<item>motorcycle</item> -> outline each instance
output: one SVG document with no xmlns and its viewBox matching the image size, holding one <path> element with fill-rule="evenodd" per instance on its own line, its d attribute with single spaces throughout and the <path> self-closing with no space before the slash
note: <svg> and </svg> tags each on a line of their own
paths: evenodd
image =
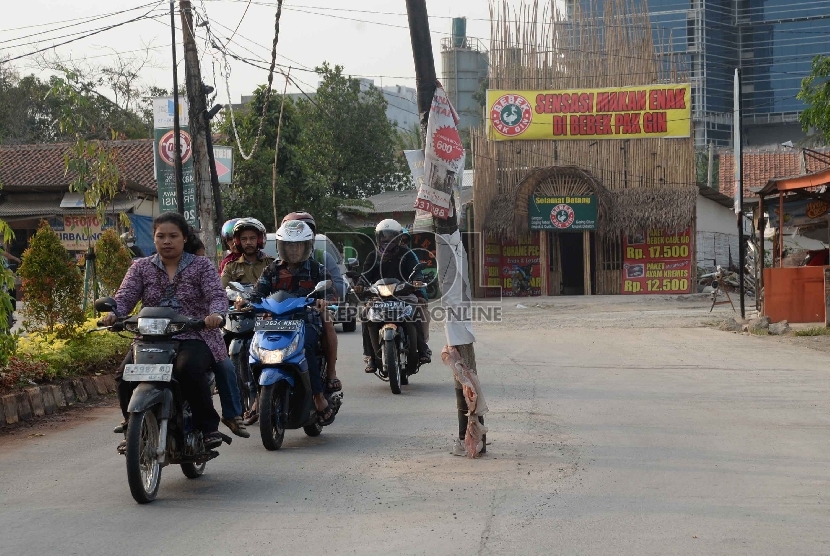
<svg viewBox="0 0 830 556">
<path fill-rule="evenodd" d="M 192 428 L 192 416 L 189 404 L 184 398 L 173 371 L 173 366 L 180 343 L 172 337 L 185 332 L 203 330 L 205 321 L 182 316 L 171 308 L 145 307 L 135 316 L 120 318 L 111 326 L 105 326 L 100 321 L 98 330 L 125 331 L 141 336 L 133 345 L 133 363 L 126 366 L 121 380 L 139 383 L 133 392 L 128 406 L 129 420 L 125 433 L 126 447 L 122 452 L 126 456 L 127 478 L 132 497 L 141 505 L 155 500 L 159 489 L 162 468 L 170 464 L 179 464 L 185 477 L 194 479 L 204 474 L 206 462 L 220 455 L 217 451 L 206 449 L 202 432 Z M 93 307 L 100 312 L 113 312 L 117 304 L 111 297 L 97 299 Z M 232 438 L 220 433 L 224 442 L 231 444 Z"/>
<path fill-rule="evenodd" d="M 414 274 L 427 266 L 423 263 L 419 263 L 405 282 L 392 278 L 382 278 L 365 290 L 369 297 L 365 305 L 365 322 L 380 323 L 378 342 L 380 349 L 381 366 L 377 366 L 376 376 L 382 380 L 388 381 L 393 394 L 401 394 L 401 385 L 409 385 L 409 377 L 419 372 L 420 363 L 417 345 L 417 332 L 415 328 L 417 324 L 412 318 L 417 308 L 417 303 L 398 298 L 412 294 L 415 289 L 425 286 L 420 282 L 412 282 Z"/>
<path fill-rule="evenodd" d="M 251 342 L 254 334 L 255 316 L 251 311 L 234 309 L 233 304 L 237 298 L 248 299 L 253 291 L 253 285 L 243 285 L 237 282 L 231 282 L 226 291 L 230 306 L 223 331 L 223 335 L 228 343 L 228 353 L 235 367 L 242 405 L 244 412 L 250 411 L 259 392 L 249 364 L 249 355 Z"/>
<path fill-rule="evenodd" d="M 256 319 L 253 339 L 250 346 L 249 364 L 260 389 L 258 407 L 261 439 L 265 448 L 272 451 L 280 448 L 283 442 L 286 429 L 303 429 L 308 436 L 315 437 L 320 435 L 323 427 L 319 423 L 313 400 L 307 360 L 304 348 L 305 330 L 305 314 L 315 304 L 318 294 L 331 287 L 331 280 L 320 281 L 311 293 L 304 297 L 297 297 L 284 291 L 277 292 L 259 302 L 250 302 L 254 313 L 267 315 Z M 342 404 L 342 391 L 327 395 L 327 401 L 336 414 Z M 326 363 L 319 347 L 320 373 L 324 381 L 326 376 Z"/>
</svg>

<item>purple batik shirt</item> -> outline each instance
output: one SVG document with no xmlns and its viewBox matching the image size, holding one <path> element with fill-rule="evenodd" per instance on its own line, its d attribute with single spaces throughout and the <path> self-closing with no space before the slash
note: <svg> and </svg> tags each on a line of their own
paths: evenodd
<svg viewBox="0 0 830 556">
<path fill-rule="evenodd" d="M 145 307 L 167 306 L 176 309 L 180 314 L 197 319 L 203 319 L 212 314 L 224 315 L 228 309 L 228 300 L 215 267 L 207 258 L 193 255 L 185 252 L 182 256 L 175 278 L 171 281 L 158 254 L 135 260 L 126 275 L 115 297 L 118 316 L 127 316 L 140 300 Z M 179 340 L 194 339 L 203 340 L 209 347 L 216 361 L 220 362 L 228 357 L 227 350 L 220 329 L 187 332 L 176 336 Z"/>
</svg>

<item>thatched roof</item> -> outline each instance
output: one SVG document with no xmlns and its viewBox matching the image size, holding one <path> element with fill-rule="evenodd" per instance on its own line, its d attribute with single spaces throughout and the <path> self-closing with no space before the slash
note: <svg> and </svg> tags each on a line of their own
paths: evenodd
<svg viewBox="0 0 830 556">
<path fill-rule="evenodd" d="M 510 191 L 497 194 L 492 200 L 483 223 L 483 231 L 493 237 L 514 238 L 529 231 L 528 198 L 535 193 L 566 196 L 591 195 L 598 197 L 598 230 L 601 234 L 610 233 L 614 234 L 647 229 L 684 230 L 693 222 L 697 187 L 630 189 L 609 191 L 590 172 L 575 166 L 557 166 L 545 168 L 534 168 Z"/>
</svg>

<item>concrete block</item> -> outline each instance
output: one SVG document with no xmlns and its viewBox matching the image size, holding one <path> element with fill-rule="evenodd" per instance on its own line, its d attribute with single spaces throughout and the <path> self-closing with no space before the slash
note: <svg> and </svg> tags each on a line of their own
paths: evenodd
<svg viewBox="0 0 830 556">
<path fill-rule="evenodd" d="M 20 421 L 32 420 L 33 414 L 29 398 L 25 393 L 16 393 L 15 397 L 17 408 L 18 417 Z"/>
<path fill-rule="evenodd" d="M 81 378 L 81 380 L 87 393 L 88 397 L 92 399 L 98 397 L 98 390 L 93 377 L 87 376 Z"/>
<path fill-rule="evenodd" d="M 3 419 L 5 424 L 14 424 L 19 423 L 16 398 L 14 394 L 7 394 L 0 398 L 0 407 L 4 415 Z"/>
<path fill-rule="evenodd" d="M 46 414 L 49 415 L 56 413 L 57 408 L 55 400 L 51 390 L 48 386 L 41 386 L 40 389 L 43 402 L 44 409 Z"/>
<path fill-rule="evenodd" d="M 49 385 L 48 387 L 50 390 L 55 401 L 56 407 L 61 408 L 66 407 L 67 403 L 62 389 L 60 385 Z"/>
<path fill-rule="evenodd" d="M 42 394 L 39 387 L 32 387 L 24 390 L 30 401 L 32 412 L 35 417 L 41 417 L 45 415 L 45 411 Z"/>
<path fill-rule="evenodd" d="M 73 379 L 72 384 L 76 399 L 81 403 L 86 402 L 89 398 L 88 394 L 82 380 L 80 379 Z"/>
<path fill-rule="evenodd" d="M 109 393 L 105 379 L 103 375 L 101 376 L 96 376 L 92 377 L 99 395 L 104 396 Z"/>
<path fill-rule="evenodd" d="M 74 391 L 73 386 L 71 381 L 66 381 L 61 384 L 61 389 L 63 393 L 64 397 L 66 401 L 66 406 L 70 406 L 76 403 L 77 399 Z"/>
<path fill-rule="evenodd" d="M 100 377 L 104 383 L 108 393 L 113 393 L 117 392 L 117 385 L 115 380 L 114 375 L 108 375 L 103 375 Z"/>
</svg>

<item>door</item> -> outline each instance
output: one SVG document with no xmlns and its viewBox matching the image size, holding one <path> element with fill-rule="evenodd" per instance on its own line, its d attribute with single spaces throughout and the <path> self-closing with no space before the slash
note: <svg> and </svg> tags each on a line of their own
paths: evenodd
<svg viewBox="0 0 830 556">
<path fill-rule="evenodd" d="M 584 242 L 582 233 L 558 233 L 561 259 L 562 283 L 562 291 L 563 295 L 583 295 L 585 286 L 584 258 Z"/>
</svg>

